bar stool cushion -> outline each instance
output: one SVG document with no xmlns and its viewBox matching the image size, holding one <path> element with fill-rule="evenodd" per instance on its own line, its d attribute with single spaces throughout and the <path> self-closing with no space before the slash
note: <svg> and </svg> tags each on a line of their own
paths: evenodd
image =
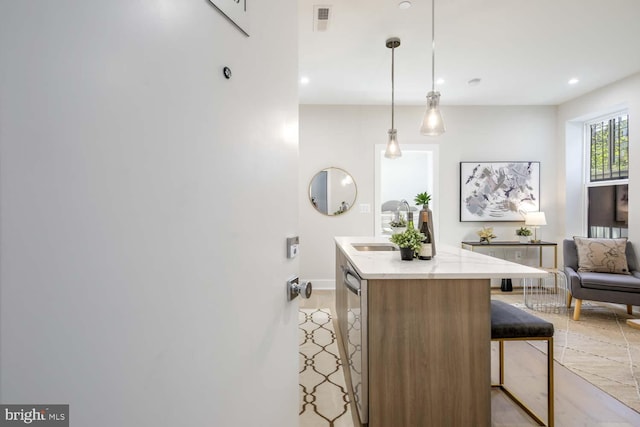
<svg viewBox="0 0 640 427">
<path fill-rule="evenodd" d="M 491 340 L 543 337 L 552 337 L 554 333 L 554 328 L 553 324 L 537 317 L 518 308 L 501 301 L 491 300 Z"/>
</svg>

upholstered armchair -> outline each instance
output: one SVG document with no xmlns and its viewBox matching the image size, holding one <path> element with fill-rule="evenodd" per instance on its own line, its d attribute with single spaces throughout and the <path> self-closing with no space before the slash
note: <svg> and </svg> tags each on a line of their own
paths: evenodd
<svg viewBox="0 0 640 427">
<path fill-rule="evenodd" d="M 637 261 L 632 244 L 621 239 L 582 239 L 576 238 L 581 246 L 579 255 L 576 240 L 568 239 L 563 240 L 564 270 L 566 275 L 569 292 L 567 300 L 567 307 L 571 306 L 572 298 L 576 301 L 573 319 L 578 320 L 580 316 L 582 300 L 588 300 L 615 303 L 626 304 L 628 314 L 632 314 L 632 305 L 640 305 L 640 271 L 638 271 Z M 591 245 L 595 248 L 592 252 Z"/>
</svg>

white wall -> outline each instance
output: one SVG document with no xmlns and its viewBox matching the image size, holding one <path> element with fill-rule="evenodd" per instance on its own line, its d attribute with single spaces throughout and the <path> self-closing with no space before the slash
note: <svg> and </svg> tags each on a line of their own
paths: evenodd
<svg viewBox="0 0 640 427">
<path fill-rule="evenodd" d="M 374 204 L 374 145 L 386 142 L 390 119 L 390 108 L 383 106 L 325 106 L 301 105 L 300 110 L 300 197 L 301 275 L 327 287 L 333 287 L 334 268 L 333 237 L 337 235 L 374 235 L 373 213 L 360 213 L 359 204 Z M 423 137 L 418 133 L 424 107 L 396 107 L 396 125 L 401 148 L 410 144 L 439 142 L 439 199 L 432 204 L 439 209 L 439 242 L 458 246 L 463 239 L 478 240 L 475 231 L 484 225 L 493 226 L 498 238 L 505 240 L 515 240 L 515 229 L 523 224 L 518 222 L 497 223 L 459 222 L 459 161 L 523 161 L 532 160 L 541 162 L 541 209 L 546 213 L 548 225 L 541 230 L 543 239 L 556 240 L 562 218 L 557 215 L 557 182 L 562 173 L 556 153 L 556 108 L 551 106 L 533 107 L 444 107 L 443 111 L 447 132 L 439 138 Z M 310 204 L 306 195 L 306 187 L 316 172 L 328 166 L 341 167 L 352 174 L 358 187 L 358 198 L 355 209 L 337 217 L 326 217 L 317 213 Z"/>
<path fill-rule="evenodd" d="M 250 38 L 246 38 L 206 1 L 128 0 L 93 1 L 63 0 L 42 2 L 2 1 L 0 12 L 0 401 L 20 403 L 70 403 L 73 426 L 298 426 L 297 304 L 285 302 L 285 280 L 297 271 L 298 262 L 285 259 L 285 236 L 297 234 L 297 17 L 295 0 L 251 1 Z M 227 81 L 222 76 L 222 66 L 231 66 L 234 78 Z"/>
<path fill-rule="evenodd" d="M 558 203 L 561 209 L 560 213 L 565 219 L 566 228 L 560 230 L 561 235 L 569 238 L 575 235 L 584 235 L 587 227 L 584 220 L 583 191 L 584 166 L 583 161 L 583 121 L 606 113 L 618 111 L 622 108 L 627 108 L 629 113 L 629 131 L 630 139 L 629 152 L 631 169 L 629 179 L 629 239 L 637 248 L 640 243 L 640 198 L 637 193 L 640 186 L 640 170 L 638 161 L 633 159 L 640 159 L 640 147 L 637 141 L 640 128 L 637 124 L 640 113 L 640 73 L 639 73 L 563 104 L 558 107 L 557 133 L 559 141 L 558 154 L 565 166 L 565 173 L 559 176 L 560 189 Z"/>
</svg>

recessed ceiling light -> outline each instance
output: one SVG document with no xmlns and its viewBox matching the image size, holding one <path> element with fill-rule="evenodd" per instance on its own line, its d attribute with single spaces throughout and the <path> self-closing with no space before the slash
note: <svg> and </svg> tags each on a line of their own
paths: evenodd
<svg viewBox="0 0 640 427">
<path fill-rule="evenodd" d="M 403 10 L 409 9 L 412 5 L 413 4 L 409 1 L 401 1 L 398 5 L 399 8 Z"/>
<path fill-rule="evenodd" d="M 301 85 L 305 85 L 309 84 L 310 80 L 308 77 L 304 77 L 304 76 L 300 78 L 300 83 Z"/>
<path fill-rule="evenodd" d="M 445 80 L 443 78 L 439 78 L 436 80 L 436 84 L 440 85 L 445 83 Z"/>
<path fill-rule="evenodd" d="M 481 83 L 481 79 L 479 78 L 474 78 L 468 81 L 468 85 L 472 86 L 476 86 L 480 84 Z"/>
<path fill-rule="evenodd" d="M 568 82 L 568 84 L 573 85 L 577 84 L 579 81 L 579 79 L 575 78 L 571 78 Z"/>
</svg>

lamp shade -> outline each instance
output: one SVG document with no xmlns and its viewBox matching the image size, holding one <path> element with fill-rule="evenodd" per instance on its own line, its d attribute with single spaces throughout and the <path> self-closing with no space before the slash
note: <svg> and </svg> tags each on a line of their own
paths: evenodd
<svg viewBox="0 0 640 427">
<path fill-rule="evenodd" d="M 390 129 L 388 132 L 389 138 L 384 156 L 391 159 L 397 158 L 402 156 L 401 150 L 398 143 L 397 138 L 397 133 L 396 129 Z"/>
<path fill-rule="evenodd" d="M 544 212 L 527 212 L 525 218 L 525 225 L 530 226 L 536 226 L 547 225 L 545 214 Z"/>
<path fill-rule="evenodd" d="M 445 132 L 444 122 L 439 108 L 440 92 L 430 91 L 427 96 L 427 106 L 422 124 L 420 130 L 421 134 L 428 136 L 439 136 Z"/>
</svg>

